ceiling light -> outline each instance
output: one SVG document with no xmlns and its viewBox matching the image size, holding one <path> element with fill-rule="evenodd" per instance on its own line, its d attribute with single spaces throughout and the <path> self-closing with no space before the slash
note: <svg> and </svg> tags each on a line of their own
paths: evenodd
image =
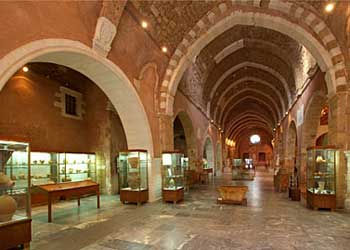
<svg viewBox="0 0 350 250">
<path fill-rule="evenodd" d="M 325 11 L 329 13 L 330 12 L 332 12 L 335 6 L 335 3 L 333 2 L 329 2 L 331 3 L 326 4 L 325 9 Z"/>
<path fill-rule="evenodd" d="M 212 123 L 215 121 L 213 120 L 209 121 Z"/>
<path fill-rule="evenodd" d="M 288 111 L 284 114 L 288 115 Z"/>
<path fill-rule="evenodd" d="M 29 70 L 30 69 L 26 66 L 25 66 L 21 69 L 25 72 L 28 72 Z"/>
<path fill-rule="evenodd" d="M 141 24 L 142 28 L 146 29 L 148 27 L 148 23 L 146 21 L 142 21 Z"/>
<path fill-rule="evenodd" d="M 162 52 L 165 53 L 168 51 L 167 47 L 163 46 L 162 48 Z"/>
</svg>

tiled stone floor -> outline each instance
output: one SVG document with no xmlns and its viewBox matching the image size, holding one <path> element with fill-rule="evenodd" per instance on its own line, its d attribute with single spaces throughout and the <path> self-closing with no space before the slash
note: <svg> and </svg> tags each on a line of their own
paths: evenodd
<svg viewBox="0 0 350 250">
<path fill-rule="evenodd" d="M 218 177 L 208 185 L 198 185 L 185 195 L 186 201 L 180 204 L 175 205 L 158 202 L 148 204 L 138 207 L 134 205 L 121 205 L 116 196 L 103 196 L 101 201 L 102 209 L 96 210 L 96 197 L 82 199 L 81 207 L 77 208 L 76 201 L 61 202 L 54 205 L 54 218 L 53 223 L 47 223 L 47 207 L 33 208 L 33 240 L 31 245 L 33 250 L 73 250 L 77 249 L 90 250 L 140 250 L 173 249 L 196 250 L 203 249 L 207 250 L 246 249 L 276 250 L 299 249 L 307 250 L 344 249 L 350 249 L 350 214 L 343 212 L 314 211 L 306 209 L 298 202 L 288 201 L 286 194 L 274 193 L 272 185 L 272 174 L 260 171 L 254 181 L 240 182 L 232 182 L 229 174 Z M 248 206 L 216 205 L 216 185 L 236 183 L 249 185 Z"/>
</svg>

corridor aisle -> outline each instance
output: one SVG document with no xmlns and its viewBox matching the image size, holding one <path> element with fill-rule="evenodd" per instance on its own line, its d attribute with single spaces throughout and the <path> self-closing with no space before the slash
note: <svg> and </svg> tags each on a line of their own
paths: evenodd
<svg viewBox="0 0 350 250">
<path fill-rule="evenodd" d="M 46 211 L 43 207 L 35 208 L 33 219 L 34 239 L 32 243 L 33 250 L 73 250 L 77 249 L 94 250 L 130 249 L 134 250 L 157 249 L 203 249 L 207 250 L 228 249 L 274 249 L 278 250 L 297 249 L 315 249 L 320 250 L 349 249 L 350 241 L 350 214 L 338 212 L 314 211 L 305 208 L 298 202 L 293 202 L 288 200 L 285 193 L 277 193 L 273 191 L 273 179 L 271 173 L 262 170 L 257 172 L 255 181 L 239 182 L 232 182 L 230 173 L 215 178 L 209 185 L 199 185 L 193 188 L 186 196 L 185 202 L 175 205 L 158 202 L 147 204 L 140 207 L 132 205 L 121 205 L 116 196 L 102 196 L 102 207 L 99 211 L 95 209 L 95 197 L 82 199 L 82 206 L 78 209 L 75 201 L 56 204 L 54 222 L 50 224 L 46 223 Z M 249 188 L 247 207 L 216 204 L 216 187 L 223 184 L 246 184 Z"/>
</svg>

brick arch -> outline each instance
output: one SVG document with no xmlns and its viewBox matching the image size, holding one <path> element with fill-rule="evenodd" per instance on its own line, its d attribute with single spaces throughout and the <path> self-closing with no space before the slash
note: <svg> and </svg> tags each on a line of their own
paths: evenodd
<svg viewBox="0 0 350 250">
<path fill-rule="evenodd" d="M 25 64 L 31 62 L 46 62 L 59 64 L 74 69 L 92 80 L 107 96 L 117 111 L 122 123 L 125 132 L 128 148 L 136 148 L 147 149 L 152 159 L 154 150 L 151 130 L 144 107 L 131 82 L 119 67 L 107 59 L 99 55 L 87 46 L 79 42 L 65 39 L 44 39 L 28 43 L 12 51 L 0 59 L 0 91 L 9 79 Z M 149 178 L 150 200 L 156 200 L 161 188 L 159 184 L 160 172 L 156 167 L 152 167 L 151 160 L 148 168 Z"/>
<path fill-rule="evenodd" d="M 317 130 L 320 120 L 321 111 L 325 104 L 327 100 L 326 94 L 320 91 L 314 93 L 306 107 L 304 114 L 304 121 L 302 125 L 301 140 L 301 153 L 300 158 L 301 164 L 300 168 L 301 182 L 306 182 L 306 173 L 307 151 L 307 147 L 314 146 L 315 142 L 316 142 Z"/>
<path fill-rule="evenodd" d="M 285 147 L 285 151 L 284 158 L 285 165 L 289 170 L 289 172 L 293 172 L 294 167 L 296 163 L 297 157 L 297 152 L 298 136 L 296 124 L 293 120 L 289 124 L 287 133 L 286 134 L 287 138 L 286 139 L 287 143 Z"/>
<path fill-rule="evenodd" d="M 187 145 L 187 155 L 189 158 L 189 162 L 191 166 L 194 165 L 194 161 L 196 160 L 197 154 L 196 134 L 194 129 L 192 120 L 188 113 L 184 110 L 180 110 L 174 117 L 173 121 L 173 125 L 176 118 L 177 117 L 179 118 L 184 129 L 186 145 Z"/>
<path fill-rule="evenodd" d="M 233 129 L 235 124 L 245 119 L 246 118 L 250 118 L 258 120 L 265 123 L 271 130 L 272 132 L 273 128 L 273 124 L 270 123 L 272 122 L 268 120 L 268 118 L 263 115 L 259 114 L 261 113 L 250 112 L 246 112 L 248 113 L 244 113 L 232 119 L 228 125 L 225 130 L 227 133 L 225 134 L 229 134 L 231 133 Z"/>
<path fill-rule="evenodd" d="M 249 88 L 245 88 L 231 96 L 226 100 L 223 103 L 222 109 L 220 113 L 216 108 L 216 112 L 214 114 L 214 118 L 217 119 L 217 117 L 220 122 L 227 107 L 229 106 L 230 102 L 234 100 L 237 96 L 242 94 L 246 92 L 249 92 L 257 94 L 265 98 L 270 101 L 273 105 L 274 108 L 276 109 L 278 117 L 280 120 L 283 116 L 283 107 L 281 107 L 272 97 L 271 99 L 271 95 L 264 93 L 264 92 L 257 89 Z M 217 104 L 220 105 L 220 103 Z"/>
<path fill-rule="evenodd" d="M 234 131 L 236 131 L 238 127 L 244 126 L 250 122 L 256 122 L 256 124 L 264 125 L 266 129 L 272 131 L 272 129 L 269 125 L 265 120 L 258 116 L 243 116 L 242 119 L 237 122 L 233 123 L 231 123 L 227 130 L 226 136 L 227 135 L 229 138 L 233 133 L 234 135 Z"/>
<path fill-rule="evenodd" d="M 273 93 L 277 96 L 278 96 L 280 103 L 282 106 L 282 112 L 284 113 L 287 111 L 283 97 L 279 91 L 275 86 L 275 85 L 271 83 L 261 79 L 254 77 L 244 77 L 234 82 L 227 88 L 226 88 L 217 101 L 218 105 L 221 103 L 225 95 L 238 84 L 242 83 L 243 82 L 255 82 L 268 87 L 271 88 Z M 210 114 L 214 113 L 213 114 L 213 117 L 216 117 L 217 109 L 218 108 L 214 108 L 213 113 L 210 108 Z"/>
<path fill-rule="evenodd" d="M 329 94 L 334 94 L 338 86 L 346 85 L 346 73 L 344 60 L 344 56 L 335 37 L 324 21 L 314 13 L 300 6 L 296 2 L 276 1 L 269 1 L 264 8 L 260 7 L 261 0 L 243 2 L 220 3 L 205 15 L 188 33 L 177 47 L 171 58 L 162 83 L 161 94 L 160 110 L 165 113 L 172 114 L 174 98 L 178 85 L 185 70 L 204 47 L 208 45 L 213 39 L 235 25 L 253 25 L 270 29 L 280 32 L 294 39 L 307 48 L 316 60 L 323 72 L 326 72 L 326 80 Z"/>
<path fill-rule="evenodd" d="M 235 107 L 237 105 L 241 102 L 248 99 L 256 100 L 256 101 L 264 103 L 264 105 L 266 105 L 266 108 L 271 112 L 272 116 L 272 117 L 277 124 L 278 120 L 278 116 L 277 118 L 276 113 L 272 108 L 272 107 L 266 104 L 260 99 L 255 97 L 255 96 L 248 95 L 234 103 L 231 106 L 226 113 L 222 116 L 218 122 L 221 124 L 225 124 L 227 118 L 230 113 Z"/>
</svg>

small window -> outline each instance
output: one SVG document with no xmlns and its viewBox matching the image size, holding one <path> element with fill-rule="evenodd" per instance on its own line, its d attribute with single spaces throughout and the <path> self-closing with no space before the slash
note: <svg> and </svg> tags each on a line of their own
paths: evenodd
<svg viewBox="0 0 350 250">
<path fill-rule="evenodd" d="M 65 94 L 65 110 L 66 114 L 77 116 L 77 102 L 76 97 L 68 94 Z"/>
<path fill-rule="evenodd" d="M 60 100 L 54 102 L 54 106 L 55 106 L 61 109 L 61 115 L 65 117 L 80 120 L 84 119 L 83 118 L 83 114 L 85 114 L 85 104 L 83 101 L 83 96 L 81 93 L 71 89 L 61 86 L 60 88 L 60 92 L 55 94 L 55 96 L 60 98 Z"/>
</svg>

